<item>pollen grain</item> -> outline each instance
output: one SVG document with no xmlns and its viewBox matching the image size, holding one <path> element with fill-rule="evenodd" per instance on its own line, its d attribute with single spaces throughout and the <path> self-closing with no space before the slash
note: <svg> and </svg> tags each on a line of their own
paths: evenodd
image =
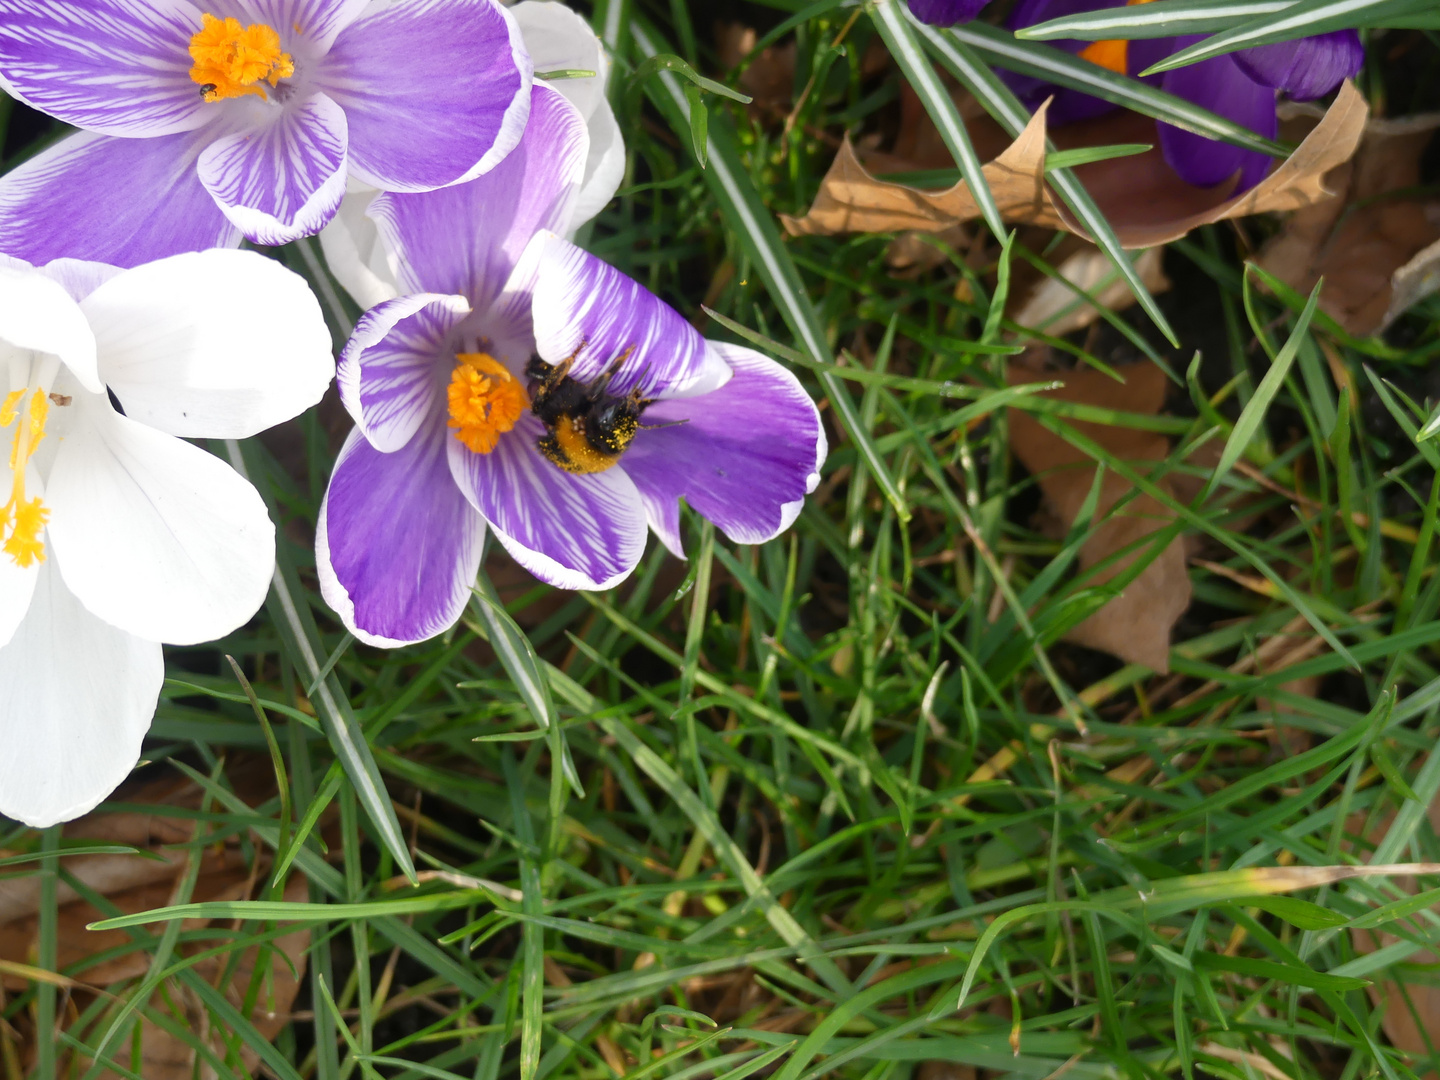
<svg viewBox="0 0 1440 1080">
<path fill-rule="evenodd" d="M 194 63 L 190 71 L 190 78 L 201 86 L 203 100 L 212 102 L 249 95 L 267 96 L 261 81 L 266 81 L 273 89 L 281 79 L 293 76 L 295 68 L 291 56 L 282 51 L 279 35 L 273 27 L 260 23 L 244 26 L 234 17 L 219 18 L 207 13 L 202 15 L 202 29 L 191 38 L 189 52 Z"/>
<path fill-rule="evenodd" d="M 529 403 L 524 389 L 505 367 L 490 356 L 482 353 L 459 353 L 447 392 L 449 415 L 448 427 L 455 430 L 456 439 L 477 454 L 489 454 L 498 444 L 500 435 L 513 429 Z"/>
</svg>

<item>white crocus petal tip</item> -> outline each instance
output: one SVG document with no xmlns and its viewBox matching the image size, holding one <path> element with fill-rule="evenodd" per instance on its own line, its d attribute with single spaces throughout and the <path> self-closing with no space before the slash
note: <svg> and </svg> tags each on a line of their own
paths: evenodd
<svg viewBox="0 0 1440 1080">
<path fill-rule="evenodd" d="M 39 270 L 17 260 L 6 260 L 0 267 L 0 341 L 17 348 L 58 357 L 86 389 L 98 393 L 104 390 L 97 367 L 95 338 L 82 310 L 63 285 Z"/>
<path fill-rule="evenodd" d="M 318 235 L 327 266 L 335 278 L 364 311 L 401 295 L 397 277 L 375 222 L 367 212 L 379 190 L 353 181 L 335 216 Z"/>
<path fill-rule="evenodd" d="M 331 337 L 319 305 L 305 280 L 273 259 L 250 251 L 214 249 L 177 255 L 124 271 L 97 287 L 81 305 L 94 329 L 103 377 L 131 418 L 178 437 L 245 438 L 296 416 L 320 401 L 335 374 Z"/>
<path fill-rule="evenodd" d="M 14 637 L 0 651 L 0 745 L 0 814 L 34 827 L 46 827 L 90 812 L 125 779 L 139 759 L 143 739 L 150 725 L 165 676 L 161 645 L 118 630 L 89 613 L 65 586 L 54 566 L 48 560 L 42 567 L 30 608 Z"/>
</svg>

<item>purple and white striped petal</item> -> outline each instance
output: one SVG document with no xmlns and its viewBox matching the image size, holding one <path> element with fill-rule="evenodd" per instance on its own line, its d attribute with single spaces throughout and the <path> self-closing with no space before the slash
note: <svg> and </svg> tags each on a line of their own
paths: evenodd
<svg viewBox="0 0 1440 1080">
<path fill-rule="evenodd" d="M 352 173 L 366 184 L 389 191 L 427 191 L 472 179 L 495 167 L 520 141 L 529 111 L 532 67 L 514 22 L 496 0 L 389 0 L 374 3 L 338 36 L 317 77 L 317 83 L 345 108 L 350 125 Z"/>
<path fill-rule="evenodd" d="M 195 83 L 190 79 L 189 40 L 201 27 L 200 11 L 184 0 L 0 0 L 0 87 L 32 107 L 82 129 L 113 135 L 142 138 L 192 130 L 209 119 Z"/>
<path fill-rule="evenodd" d="M 645 511 L 635 486 L 619 467 L 591 475 L 573 475 L 559 469 L 540 454 L 537 444 L 545 429 L 538 419 L 527 411 L 513 430 L 501 437 L 493 453 L 475 454 L 454 438 L 446 439 L 452 476 L 472 505 L 484 516 L 510 555 L 539 579 L 561 589 L 608 590 L 630 574 L 643 554 L 646 537 Z"/>
<path fill-rule="evenodd" d="M 1238 67 L 1254 81 L 1282 91 L 1299 101 L 1313 100 L 1331 92 L 1342 80 L 1356 76 L 1364 63 L 1364 49 L 1357 30 L 1345 29 L 1295 40 L 1259 46 L 1231 53 Z"/>
<path fill-rule="evenodd" d="M 445 350 L 450 333 L 471 311 L 463 297 L 434 294 L 407 295 L 381 304 L 362 315 L 342 352 L 336 380 L 341 398 L 365 438 L 381 453 L 395 452 L 408 445 L 429 415 L 444 404 L 444 381 L 455 361 Z"/>
<path fill-rule="evenodd" d="M 701 397 L 659 402 L 646 411 L 642 429 L 620 463 L 640 491 L 652 526 L 670 551 L 683 558 L 677 501 L 682 497 L 695 510 L 714 523 L 735 543 L 757 544 L 768 541 L 789 527 L 799 514 L 805 495 L 815 490 L 828 446 L 818 410 L 793 374 L 770 358 L 740 346 L 712 343 L 736 373 L 722 389 Z M 678 422 L 677 426 L 646 430 L 653 425 Z"/>
<path fill-rule="evenodd" d="M 75 133 L 0 178 L 0 250 L 38 265 L 60 258 L 72 258 L 129 267 L 184 252 L 237 245 L 241 237 L 197 179 L 194 163 L 199 141 L 210 138 L 205 131 L 147 139 L 118 138 L 86 132 Z"/>
<path fill-rule="evenodd" d="M 553 85 L 584 117 L 590 135 L 590 146 L 581 187 L 568 226 L 554 227 L 553 231 L 568 236 L 582 224 L 596 216 L 614 196 L 625 174 L 625 147 L 618 123 L 605 93 L 611 64 L 602 43 L 583 16 L 561 3 L 544 0 L 522 0 L 509 9 L 518 24 L 537 71 L 588 70 L 596 73 L 590 77 L 557 80 Z"/>
<path fill-rule="evenodd" d="M 432 415 L 422 435 L 396 453 L 377 452 L 358 431 L 352 431 L 341 452 L 320 511 L 316 538 L 317 566 L 322 595 L 356 637 L 369 644 L 390 647 L 414 643 L 444 632 L 460 618 L 480 567 L 485 524 L 452 481 L 443 444 L 447 439 L 442 412 Z"/>
<path fill-rule="evenodd" d="M 1253 130 L 1262 136 L 1273 140 L 1278 132 L 1274 90 L 1254 82 L 1239 69 L 1231 53 L 1163 73 L 1161 88 Z M 1268 170 L 1272 159 L 1265 154 L 1203 137 L 1162 122 L 1157 122 L 1160 145 L 1166 161 L 1185 182 L 1202 188 L 1218 184 L 1239 172 L 1236 194 L 1257 185 Z M 1176 51 L 1202 39 L 1200 35 L 1176 37 Z"/>
<path fill-rule="evenodd" d="M 241 130 L 217 139 L 199 156 L 198 176 L 224 214 L 254 243 L 273 247 L 319 232 L 334 215 L 345 193 L 347 148 L 346 115 L 336 103 L 321 93 L 280 111 L 265 128 Z"/>
<path fill-rule="evenodd" d="M 477 312 L 488 308 L 501 291 L 532 237 L 540 230 L 560 230 L 567 225 L 585 167 L 588 144 L 587 128 L 578 110 L 557 91 L 541 82 L 533 85 L 530 118 L 521 141 L 505 160 L 485 175 L 467 183 L 430 192 L 407 194 L 382 193 L 374 198 L 369 211 L 389 252 L 394 256 L 402 289 L 467 295 Z"/>
<path fill-rule="evenodd" d="M 638 385 L 646 397 L 668 398 L 701 395 L 717 389 L 730 379 L 730 367 L 680 314 L 634 280 L 594 256 L 551 233 L 536 235 L 533 312 L 538 354 L 553 366 L 574 358 L 570 374 L 581 382 L 598 378 L 620 360 L 609 391 L 622 396 Z"/>
<path fill-rule="evenodd" d="M 366 8 L 372 0 L 242 0 L 253 22 L 261 22 L 274 28 L 285 37 L 292 33 L 311 43 L 322 52 L 329 49 L 338 34 L 351 24 Z"/>
</svg>

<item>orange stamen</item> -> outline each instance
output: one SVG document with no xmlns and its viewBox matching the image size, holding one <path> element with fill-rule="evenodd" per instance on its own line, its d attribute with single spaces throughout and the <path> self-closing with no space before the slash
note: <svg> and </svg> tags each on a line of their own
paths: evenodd
<svg viewBox="0 0 1440 1080">
<path fill-rule="evenodd" d="M 290 55 L 282 51 L 278 32 L 263 23 L 243 27 L 235 17 L 220 19 L 208 13 L 202 15 L 202 29 L 191 38 L 189 52 L 194 62 L 190 72 L 191 79 L 202 87 L 202 95 L 206 103 L 253 94 L 265 99 L 267 95 L 260 81 L 268 81 L 271 87 L 294 74 L 294 64 Z"/>
<path fill-rule="evenodd" d="M 513 429 L 529 403 L 525 391 L 505 367 L 486 353 L 457 354 L 457 361 L 447 393 L 450 419 L 447 426 L 455 430 L 457 439 L 474 453 L 489 454 L 497 446 L 500 435 Z"/>
</svg>

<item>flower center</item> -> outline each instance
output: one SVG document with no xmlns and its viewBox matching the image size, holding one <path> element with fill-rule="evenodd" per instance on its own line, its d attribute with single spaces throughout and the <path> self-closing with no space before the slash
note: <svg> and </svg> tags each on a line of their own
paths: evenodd
<svg viewBox="0 0 1440 1080">
<path fill-rule="evenodd" d="M 191 80 L 200 85 L 203 100 L 211 102 L 253 94 L 265 99 L 268 95 L 259 84 L 264 79 L 274 88 L 280 79 L 292 76 L 295 70 L 292 58 L 282 50 L 278 33 L 266 24 L 252 24 L 244 28 L 234 16 L 222 20 L 211 14 L 202 14 L 202 30 L 192 37 L 188 50 L 194 62 L 190 72 Z"/>
<path fill-rule="evenodd" d="M 1128 40 L 1120 39 L 1095 40 L 1077 54 L 1082 59 L 1087 60 L 1122 76 L 1128 73 Z M 1150 2 L 1150 0 L 1127 0 L 1126 7 Z"/>
<path fill-rule="evenodd" d="M 529 403 L 525 391 L 504 366 L 487 354 L 481 353 L 457 353 L 457 360 L 447 392 L 449 413 L 448 427 L 455 429 L 456 438 L 474 453 L 487 454 L 495 449 L 500 435 L 513 429 Z"/>
<path fill-rule="evenodd" d="M 0 507 L 0 548 L 18 567 L 27 568 L 44 559 L 44 547 L 41 532 L 49 517 L 49 511 L 39 498 L 27 498 L 25 483 L 27 465 L 43 437 L 49 404 L 45 391 L 37 389 L 26 401 L 27 388 L 9 393 L 0 405 L 0 431 L 19 421 L 12 446 L 9 462 L 13 475 L 9 501 Z"/>
</svg>

